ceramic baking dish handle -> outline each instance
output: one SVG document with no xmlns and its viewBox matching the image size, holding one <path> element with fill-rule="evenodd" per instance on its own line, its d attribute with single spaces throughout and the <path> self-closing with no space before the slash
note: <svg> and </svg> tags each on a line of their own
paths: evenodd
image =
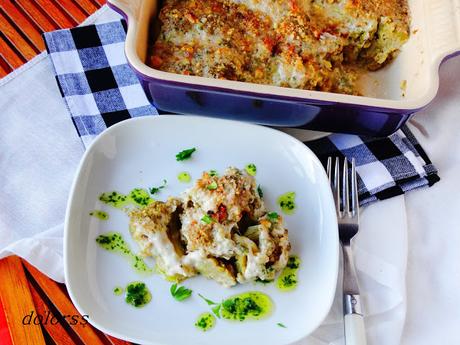
<svg viewBox="0 0 460 345">
<path fill-rule="evenodd" d="M 427 27 L 428 37 L 430 41 L 430 48 L 434 62 L 440 63 L 447 58 L 456 55 L 460 53 L 460 0 L 428 0 L 426 3 L 425 13 L 427 22 Z"/>
<path fill-rule="evenodd" d="M 129 21 L 127 22 L 134 21 L 138 21 L 140 17 L 142 5 L 143 0 L 107 0 L 108 5 L 121 14 Z"/>
<path fill-rule="evenodd" d="M 155 13 L 157 1 L 155 0 L 107 0 L 107 4 L 126 19 L 128 23 L 128 27 L 125 47 L 125 51 L 128 61 L 136 68 L 143 66 L 146 58 L 148 40 L 147 40 L 149 28 L 149 18 Z"/>
</svg>

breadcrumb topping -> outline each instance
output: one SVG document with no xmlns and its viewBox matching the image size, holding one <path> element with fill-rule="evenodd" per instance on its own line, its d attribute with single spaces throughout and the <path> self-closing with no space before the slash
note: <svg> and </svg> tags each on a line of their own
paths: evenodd
<svg viewBox="0 0 460 345">
<path fill-rule="evenodd" d="M 313 90 L 353 94 L 359 94 L 356 82 L 359 76 L 367 70 L 376 70 L 392 60 L 409 36 L 409 14 L 407 0 L 384 0 L 376 1 L 354 0 L 166 0 L 159 14 L 161 25 L 160 31 L 154 42 L 147 62 L 151 67 L 173 73 Z"/>
</svg>

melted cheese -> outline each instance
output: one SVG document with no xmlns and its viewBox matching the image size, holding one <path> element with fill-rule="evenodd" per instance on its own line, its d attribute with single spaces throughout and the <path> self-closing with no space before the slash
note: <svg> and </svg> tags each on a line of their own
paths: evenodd
<svg viewBox="0 0 460 345">
<path fill-rule="evenodd" d="M 178 0 L 167 0 L 159 15 L 162 24 L 161 31 L 153 46 L 149 63 L 152 67 L 175 73 L 236 80 L 262 84 L 345 93 L 359 94 L 355 84 L 356 76 L 368 69 L 373 70 L 382 66 L 394 56 L 409 36 L 409 16 L 405 0 L 382 0 L 370 2 L 366 0 Z M 386 24 L 385 39 L 380 39 L 382 24 Z M 384 19 L 389 18 L 391 25 Z"/>
</svg>

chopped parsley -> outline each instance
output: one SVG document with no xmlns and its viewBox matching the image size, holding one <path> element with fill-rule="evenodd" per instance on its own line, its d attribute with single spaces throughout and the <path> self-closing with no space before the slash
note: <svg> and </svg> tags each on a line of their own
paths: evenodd
<svg viewBox="0 0 460 345">
<path fill-rule="evenodd" d="M 182 301 L 188 298 L 192 295 L 192 290 L 187 288 L 183 286 L 178 287 L 176 283 L 171 286 L 170 290 L 172 297 L 178 301 Z"/>
<path fill-rule="evenodd" d="M 213 190 L 217 189 L 218 186 L 216 182 L 214 181 L 208 185 L 207 188 L 209 190 Z"/>
<path fill-rule="evenodd" d="M 300 263 L 298 258 L 294 256 L 290 256 L 287 263 L 286 267 L 290 268 L 291 269 L 298 269 L 300 264 Z"/>
<path fill-rule="evenodd" d="M 196 151 L 196 148 L 189 148 L 191 149 L 186 149 L 182 151 L 177 154 L 176 155 L 176 160 L 179 161 L 187 160 L 187 159 L 191 158 L 192 154 Z"/>
<path fill-rule="evenodd" d="M 222 305 L 220 304 L 219 304 L 215 306 L 211 309 L 214 314 L 219 318 L 220 318 L 220 310 Z"/>
<path fill-rule="evenodd" d="M 203 295 L 199 294 L 197 295 L 204 300 L 208 305 L 218 305 L 218 303 L 212 301 L 204 297 Z"/>
<path fill-rule="evenodd" d="M 245 169 L 248 174 L 252 176 L 255 176 L 257 172 L 257 168 L 255 164 L 251 163 L 245 166 Z"/>
<path fill-rule="evenodd" d="M 287 328 L 284 324 L 280 323 L 277 323 L 278 326 L 282 328 Z"/>
<path fill-rule="evenodd" d="M 210 224 L 213 220 L 209 215 L 204 215 L 201 219 L 202 222 L 206 224 Z"/>
<path fill-rule="evenodd" d="M 257 190 L 258 194 L 260 198 L 263 198 L 263 191 L 260 185 L 258 185 Z"/>
<path fill-rule="evenodd" d="M 164 179 L 162 185 L 157 187 L 153 187 L 149 188 L 150 194 L 154 195 L 155 194 L 157 193 L 166 186 L 167 182 L 168 181 Z"/>
<path fill-rule="evenodd" d="M 218 172 L 215 170 L 211 170 L 208 172 L 209 176 L 213 177 L 214 176 L 218 176 Z"/>
<path fill-rule="evenodd" d="M 275 212 L 271 212 L 267 214 L 267 216 L 271 222 L 277 222 L 279 218 L 279 215 Z"/>
<path fill-rule="evenodd" d="M 297 281 L 294 275 L 292 274 L 291 274 L 284 276 L 282 279 L 282 283 L 283 283 L 285 287 L 290 287 L 294 286 L 297 282 Z"/>
<path fill-rule="evenodd" d="M 264 284 L 264 285 L 267 284 L 273 283 L 274 282 L 273 278 L 272 280 L 263 280 L 265 279 L 256 278 L 255 282 L 256 280 L 256 282 Z"/>
</svg>

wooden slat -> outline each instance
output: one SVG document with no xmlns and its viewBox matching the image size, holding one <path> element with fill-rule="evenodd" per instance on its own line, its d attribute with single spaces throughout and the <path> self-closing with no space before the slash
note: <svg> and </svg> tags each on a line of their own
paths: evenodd
<svg viewBox="0 0 460 345">
<path fill-rule="evenodd" d="M 74 345 L 75 343 L 74 341 L 62 325 L 58 322 L 51 324 L 50 320 L 43 325 L 49 335 L 54 342 L 59 345 Z M 50 308 L 46 304 L 42 298 L 39 293 L 33 285 L 29 283 L 29 286 L 35 307 L 36 307 L 37 313 L 46 317 L 45 315 L 50 312 Z M 49 315 L 49 320 L 51 317 Z"/>
<path fill-rule="evenodd" d="M 6 75 L 12 71 L 13 69 L 13 68 L 4 57 L 3 54 L 0 54 L 0 77 L 2 77 Z"/>
<path fill-rule="evenodd" d="M 19 258 L 14 256 L 10 256 L 0 261 L 0 275 L 2 279 L 0 286 L 0 295 L 4 309 L 6 318 L 10 332 L 12 343 L 15 345 L 32 344 L 37 345 L 46 344 L 40 327 L 24 325 L 22 323 L 23 318 L 32 311 L 36 312 L 28 285 L 23 267 Z"/>
<path fill-rule="evenodd" d="M 25 16 L 23 12 L 12 2 L 8 1 L 3 1 L 2 5 L 3 9 L 7 14 L 11 22 L 13 22 L 17 31 L 22 31 L 25 36 L 27 36 L 37 50 L 41 51 L 45 49 L 45 45 L 41 36 L 41 33 L 39 28 L 30 17 Z"/>
<path fill-rule="evenodd" d="M 22 260 L 27 270 L 37 283 L 44 293 L 50 300 L 58 311 L 63 315 L 80 315 L 69 299 L 57 283 L 44 275 L 31 265 L 24 260 Z M 83 325 L 79 323 L 75 325 L 71 325 L 72 329 L 84 344 L 98 345 L 103 343 L 93 328 L 89 324 Z"/>
<path fill-rule="evenodd" d="M 86 14 L 88 16 L 93 13 L 99 8 L 99 4 L 95 4 L 89 0 L 75 0 L 71 1 L 73 2 L 83 10 Z"/>
<path fill-rule="evenodd" d="M 21 10 L 22 10 L 27 17 L 31 18 L 41 30 L 41 32 L 45 32 L 52 31 L 59 28 L 57 23 L 39 7 L 38 8 L 37 4 L 29 0 L 16 0 L 15 5 Z"/>
<path fill-rule="evenodd" d="M 64 13 L 66 14 L 68 18 L 72 18 L 74 25 L 76 25 L 86 19 L 86 14 L 82 11 L 80 7 L 75 4 L 76 3 L 71 0 L 47 0 L 48 2 L 52 1 L 56 6 L 58 8 Z"/>
<path fill-rule="evenodd" d="M 105 4 L 107 2 L 104 0 L 95 0 L 96 2 L 97 3 L 101 6 Z"/>
<path fill-rule="evenodd" d="M 68 15 L 61 10 L 52 2 L 48 0 L 28 0 L 33 2 L 42 9 L 46 9 L 46 15 L 50 18 L 57 24 L 58 28 L 64 29 L 65 28 L 69 28 L 74 26 L 78 23 L 68 17 Z"/>
<path fill-rule="evenodd" d="M 105 336 L 112 345 L 131 345 L 132 343 L 122 340 L 115 338 L 106 334 L 104 334 Z"/>
<path fill-rule="evenodd" d="M 33 57 L 45 48 L 41 33 L 53 30 L 72 27 L 80 23 L 105 3 L 105 0 L 0 0 L 0 78 L 6 75 Z"/>
<path fill-rule="evenodd" d="M 9 65 L 11 67 L 14 69 L 22 65 L 25 61 L 21 56 L 17 54 L 17 52 L 12 49 L 5 40 L 3 36 L 1 30 L 0 32 L 0 50 L 5 59 L 5 60 Z"/>
<path fill-rule="evenodd" d="M 31 45 L 22 37 L 10 23 L 0 10 L 0 25 L 2 33 L 9 42 L 10 46 L 14 47 L 21 55 L 21 56 L 27 60 L 35 56 L 37 53 Z"/>
<path fill-rule="evenodd" d="M 0 297 L 0 338 L 2 342 L 2 345 L 12 345 L 12 342 L 7 322 L 6 317 L 1 299 Z"/>
</svg>

